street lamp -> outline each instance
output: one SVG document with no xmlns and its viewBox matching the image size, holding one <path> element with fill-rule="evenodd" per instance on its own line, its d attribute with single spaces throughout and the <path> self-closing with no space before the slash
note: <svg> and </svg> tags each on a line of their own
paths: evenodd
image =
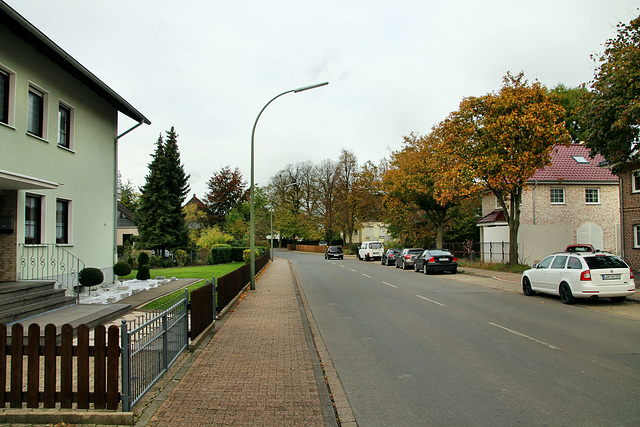
<svg viewBox="0 0 640 427">
<path fill-rule="evenodd" d="M 261 115 L 270 103 L 281 96 L 291 92 L 296 93 L 328 85 L 328 82 L 306 86 L 286 91 L 279 94 L 266 103 L 259 113 L 254 123 L 251 136 L 251 165 L 250 200 L 250 289 L 255 291 L 255 218 L 254 205 L 255 201 L 254 184 L 254 137 L 256 126 Z"/>
</svg>

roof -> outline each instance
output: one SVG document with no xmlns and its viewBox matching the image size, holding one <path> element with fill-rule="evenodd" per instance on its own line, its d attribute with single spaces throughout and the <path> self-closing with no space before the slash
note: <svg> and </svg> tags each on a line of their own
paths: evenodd
<svg viewBox="0 0 640 427">
<path fill-rule="evenodd" d="M 207 208 L 206 204 L 199 200 L 195 194 L 194 194 L 190 200 L 185 204 L 185 207 L 196 204 L 197 209 L 204 210 L 208 209 Z"/>
<path fill-rule="evenodd" d="M 502 209 L 497 209 L 486 215 L 475 223 L 478 224 L 489 223 L 498 222 L 506 222 L 506 217 L 505 219 L 504 213 Z"/>
<path fill-rule="evenodd" d="M 34 47 L 41 53 L 103 98 L 116 108 L 120 112 L 140 123 L 150 124 L 151 122 L 141 113 L 87 69 L 51 40 L 44 34 L 3 1 L 0 1 L 0 22 L 12 32 Z"/>
<path fill-rule="evenodd" d="M 555 146 L 551 155 L 551 165 L 538 170 L 528 181 L 573 182 L 618 182 L 619 178 L 611 172 L 610 168 L 600 167 L 599 164 L 605 160 L 600 154 L 596 154 L 594 158 L 590 158 L 590 150 L 582 144 L 571 144 L 568 146 Z"/>
</svg>

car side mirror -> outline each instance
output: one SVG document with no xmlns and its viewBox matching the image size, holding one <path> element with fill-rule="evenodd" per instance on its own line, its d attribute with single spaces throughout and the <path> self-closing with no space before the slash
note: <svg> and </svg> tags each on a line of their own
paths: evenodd
<svg viewBox="0 0 640 427">
<path fill-rule="evenodd" d="M 533 265 L 532 263 L 532 268 L 537 268 L 537 264 L 535 262 Z"/>
</svg>

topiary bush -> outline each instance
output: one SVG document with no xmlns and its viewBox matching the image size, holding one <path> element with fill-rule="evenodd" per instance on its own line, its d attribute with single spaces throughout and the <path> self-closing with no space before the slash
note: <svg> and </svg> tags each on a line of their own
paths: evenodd
<svg viewBox="0 0 640 427">
<path fill-rule="evenodd" d="M 81 285 L 89 288 L 89 295 L 90 293 L 90 288 L 99 285 L 104 280 L 104 276 L 101 270 L 97 268 L 88 267 L 80 270 L 78 277 L 78 281 Z"/>
<path fill-rule="evenodd" d="M 227 245 L 222 246 L 215 246 L 211 249 L 208 264 L 212 265 L 219 264 L 227 263 L 232 261 L 231 252 L 232 254 L 232 248 Z"/>
<path fill-rule="evenodd" d="M 138 266 L 139 267 L 141 267 L 143 265 L 148 265 L 149 263 L 149 257 L 148 253 L 144 252 L 141 252 L 138 256 L 137 260 Z"/>
<path fill-rule="evenodd" d="M 115 275 L 120 277 L 121 283 L 121 285 L 123 281 L 123 277 L 128 275 L 131 273 L 132 269 L 130 264 L 126 262 L 121 261 L 121 262 L 116 263 L 113 268 L 114 273 Z"/>
<path fill-rule="evenodd" d="M 139 280 L 148 280 L 151 278 L 150 273 L 149 266 L 147 265 L 141 265 L 138 270 L 136 275 L 136 279 Z"/>
</svg>

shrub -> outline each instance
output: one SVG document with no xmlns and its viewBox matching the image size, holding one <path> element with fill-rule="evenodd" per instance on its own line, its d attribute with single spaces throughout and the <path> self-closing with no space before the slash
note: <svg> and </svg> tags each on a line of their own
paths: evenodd
<svg viewBox="0 0 640 427">
<path fill-rule="evenodd" d="M 149 266 L 147 265 L 141 265 L 138 270 L 136 275 L 136 279 L 139 280 L 148 280 L 151 278 L 150 275 Z"/>
<path fill-rule="evenodd" d="M 181 266 L 181 267 L 186 265 L 189 259 L 188 255 L 186 251 L 182 249 L 179 249 L 175 251 L 175 258 L 179 266 Z"/>
<path fill-rule="evenodd" d="M 137 260 L 138 264 L 139 267 L 149 264 L 149 258 L 150 260 L 148 253 L 144 252 L 141 252 L 139 255 Z"/>
<path fill-rule="evenodd" d="M 227 263 L 232 261 L 231 253 L 232 249 L 230 246 L 226 245 L 224 246 L 216 246 L 212 248 L 209 257 L 208 264 L 220 264 Z"/>
<path fill-rule="evenodd" d="M 250 257 L 251 249 L 247 249 L 243 251 L 243 259 L 244 263 L 249 263 L 250 261 Z M 260 251 L 261 250 L 257 249 L 255 251 L 255 256 L 257 259 L 260 255 Z"/>
<path fill-rule="evenodd" d="M 119 262 L 114 265 L 113 270 L 115 275 L 120 277 L 121 282 L 122 284 L 122 277 L 127 275 L 130 274 L 132 269 L 129 263 L 125 262 Z"/>
<path fill-rule="evenodd" d="M 78 277 L 78 281 L 81 285 L 89 288 L 89 294 L 91 287 L 99 285 L 104 279 L 104 275 L 100 269 L 91 267 L 87 267 L 80 271 Z"/>
</svg>

